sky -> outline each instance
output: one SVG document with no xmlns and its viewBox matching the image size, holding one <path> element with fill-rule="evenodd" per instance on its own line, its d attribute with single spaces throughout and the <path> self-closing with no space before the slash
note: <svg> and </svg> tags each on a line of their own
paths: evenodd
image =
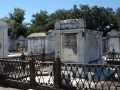
<svg viewBox="0 0 120 90">
<path fill-rule="evenodd" d="M 114 9 L 112 10 L 116 10 L 119 6 L 120 8 L 120 0 L 0 0 L 0 18 L 2 18 L 9 15 L 7 14 L 14 11 L 14 8 L 19 8 L 25 10 L 25 18 L 24 22 L 30 22 L 32 18 L 32 15 L 35 14 L 41 10 L 45 10 L 49 13 L 48 14 L 54 13 L 56 10 L 61 9 L 66 9 L 66 10 L 70 9 L 75 5 L 77 5 L 78 9 L 80 4 L 86 5 L 90 5 L 88 6 L 91 7 L 95 5 L 96 5 L 100 7 L 106 7 L 104 8 L 110 7 Z"/>
</svg>

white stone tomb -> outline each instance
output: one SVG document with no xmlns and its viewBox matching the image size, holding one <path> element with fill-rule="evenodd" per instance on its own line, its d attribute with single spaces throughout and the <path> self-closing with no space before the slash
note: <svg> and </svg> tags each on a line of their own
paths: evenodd
<svg viewBox="0 0 120 90">
<path fill-rule="evenodd" d="M 0 21 L 0 58 L 2 58 L 7 57 L 8 53 L 8 27 L 9 27 L 7 23 L 1 20 Z"/>
<path fill-rule="evenodd" d="M 102 62 L 101 62 L 102 54 L 102 32 L 89 30 L 84 28 L 86 27 L 86 22 L 85 20 L 81 18 L 82 19 L 71 19 L 59 21 L 58 20 L 55 24 L 55 31 L 54 29 L 55 35 L 55 55 L 57 58 L 57 53 L 59 50 L 59 55 L 61 59 L 61 61 L 66 62 L 79 63 L 104 63 Z"/>
<path fill-rule="evenodd" d="M 112 29 L 109 33 L 108 31 L 107 42 L 106 41 L 107 45 L 107 52 L 112 52 L 114 46 L 115 52 L 120 53 L 120 35 L 118 30 L 113 29 L 113 31 Z"/>
</svg>

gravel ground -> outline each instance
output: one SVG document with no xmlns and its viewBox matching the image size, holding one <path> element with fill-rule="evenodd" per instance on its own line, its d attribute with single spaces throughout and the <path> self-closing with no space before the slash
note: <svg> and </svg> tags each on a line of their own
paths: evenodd
<svg viewBox="0 0 120 90">
<path fill-rule="evenodd" d="M 22 55 L 22 52 L 8 52 L 10 53 L 7 55 Z M 27 52 L 23 52 L 26 56 L 28 53 L 29 52 Z"/>
<path fill-rule="evenodd" d="M 0 86 L 0 90 L 19 90 L 21 89 L 17 89 L 9 87 L 4 86 Z"/>
<path fill-rule="evenodd" d="M 4 86 L 0 86 L 0 90 L 27 90 L 25 89 L 19 89 L 8 87 Z M 36 90 L 34 89 L 26 89 L 29 90 Z"/>
</svg>

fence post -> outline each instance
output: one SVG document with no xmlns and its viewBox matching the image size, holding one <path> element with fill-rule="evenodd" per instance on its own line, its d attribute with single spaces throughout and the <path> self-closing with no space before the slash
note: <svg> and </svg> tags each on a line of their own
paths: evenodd
<svg viewBox="0 0 120 90">
<path fill-rule="evenodd" d="M 113 62 L 114 60 L 115 55 L 115 51 L 114 46 L 112 51 L 114 52 L 112 52 L 113 56 Z"/>
<path fill-rule="evenodd" d="M 25 56 L 23 51 L 21 57 L 22 61 L 25 61 Z M 22 69 L 25 69 L 26 66 L 25 63 L 22 63 Z"/>
<path fill-rule="evenodd" d="M 34 62 L 33 53 L 31 51 L 31 60 L 29 60 L 30 72 L 30 82 L 31 84 L 35 84 L 35 66 Z"/>
<path fill-rule="evenodd" d="M 42 54 L 42 62 L 46 61 L 45 60 L 45 51 L 43 49 Z"/>
<path fill-rule="evenodd" d="M 61 62 L 58 54 L 57 57 L 55 61 L 54 62 L 53 68 L 54 70 L 54 86 L 55 88 L 59 88 L 61 85 Z M 58 53 L 59 55 L 59 52 Z"/>
</svg>

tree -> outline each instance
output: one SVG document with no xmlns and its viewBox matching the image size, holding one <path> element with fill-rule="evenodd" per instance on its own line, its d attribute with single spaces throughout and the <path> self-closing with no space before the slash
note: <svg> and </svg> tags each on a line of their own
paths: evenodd
<svg viewBox="0 0 120 90">
<path fill-rule="evenodd" d="M 47 25 L 49 27 L 46 29 L 51 30 L 49 29 L 54 29 L 54 23 L 58 20 L 62 20 L 71 18 L 71 12 L 72 11 L 63 9 L 59 9 L 57 10 L 53 13 L 49 15 L 49 21 Z"/>
<path fill-rule="evenodd" d="M 55 12 L 49 15 L 47 11 L 43 10 L 41 10 L 35 14 L 32 15 L 32 17 L 31 24 L 25 23 L 23 23 L 24 19 L 25 11 L 19 8 L 14 8 L 14 11 L 11 13 L 9 13 L 9 17 L 6 20 L 8 23 L 10 27 L 9 31 L 13 31 L 17 38 L 19 35 L 23 35 L 25 36 L 31 33 L 38 32 L 45 32 L 51 29 L 54 29 L 54 23 L 58 20 L 71 19 L 75 19 L 84 18 L 86 21 L 86 28 L 93 30 L 101 31 L 104 32 L 104 36 L 111 30 L 114 28 L 114 29 L 118 29 L 118 25 L 120 28 L 120 20 L 119 22 L 120 16 L 120 8 L 118 8 L 116 12 L 111 8 L 107 7 L 109 8 L 100 7 L 96 6 L 90 7 L 87 5 L 82 5 L 80 4 L 78 8 L 77 5 L 75 5 L 70 9 L 69 10 L 61 9 L 56 10 Z"/>
<path fill-rule="evenodd" d="M 116 28 L 116 26 L 114 16 L 115 13 L 112 8 L 107 8 L 95 6 L 91 7 L 91 8 L 87 5 L 80 5 L 79 14 L 78 18 L 84 18 L 86 21 L 86 26 L 87 28 L 92 30 L 103 31 L 104 32 L 104 36 L 107 35 L 105 34 L 111 30 L 111 29 Z"/>
<path fill-rule="evenodd" d="M 40 11 L 40 12 L 32 15 L 32 18 L 34 19 L 31 20 L 32 24 L 31 23 L 30 28 L 31 32 L 42 32 L 46 31 L 48 27 L 47 26 L 49 20 L 49 16 L 47 11 L 43 10 L 45 11 L 41 10 Z"/>
<path fill-rule="evenodd" d="M 120 31 L 120 9 L 119 7 L 116 11 L 116 12 L 115 18 L 117 27 Z"/>
<path fill-rule="evenodd" d="M 94 25 L 92 29 L 95 30 L 103 31 L 104 32 L 104 36 L 106 36 L 107 32 L 109 32 L 111 29 L 116 28 L 115 22 L 113 21 L 115 21 L 114 16 L 115 13 L 112 8 L 107 7 L 109 8 L 107 8 L 94 6 L 94 7 L 91 8 L 91 13 L 92 11 L 91 16 L 92 16 L 91 20 L 91 24 Z"/>
<path fill-rule="evenodd" d="M 25 18 L 24 19 L 25 11 L 19 8 L 14 8 L 14 11 L 11 13 L 9 13 L 9 19 L 11 19 L 15 21 L 17 23 L 22 24 L 22 22 L 23 22 Z"/>
<path fill-rule="evenodd" d="M 14 8 L 14 10 L 11 14 L 11 11 L 8 15 L 10 16 L 8 17 L 4 17 L 3 19 L 7 22 L 10 27 L 8 30 L 8 34 L 10 34 L 10 32 L 13 32 L 15 34 L 15 38 L 19 37 L 21 35 L 26 36 L 26 31 L 27 33 L 26 29 L 27 30 L 24 26 L 23 22 L 25 18 L 24 19 L 25 11 L 19 8 Z"/>
</svg>

